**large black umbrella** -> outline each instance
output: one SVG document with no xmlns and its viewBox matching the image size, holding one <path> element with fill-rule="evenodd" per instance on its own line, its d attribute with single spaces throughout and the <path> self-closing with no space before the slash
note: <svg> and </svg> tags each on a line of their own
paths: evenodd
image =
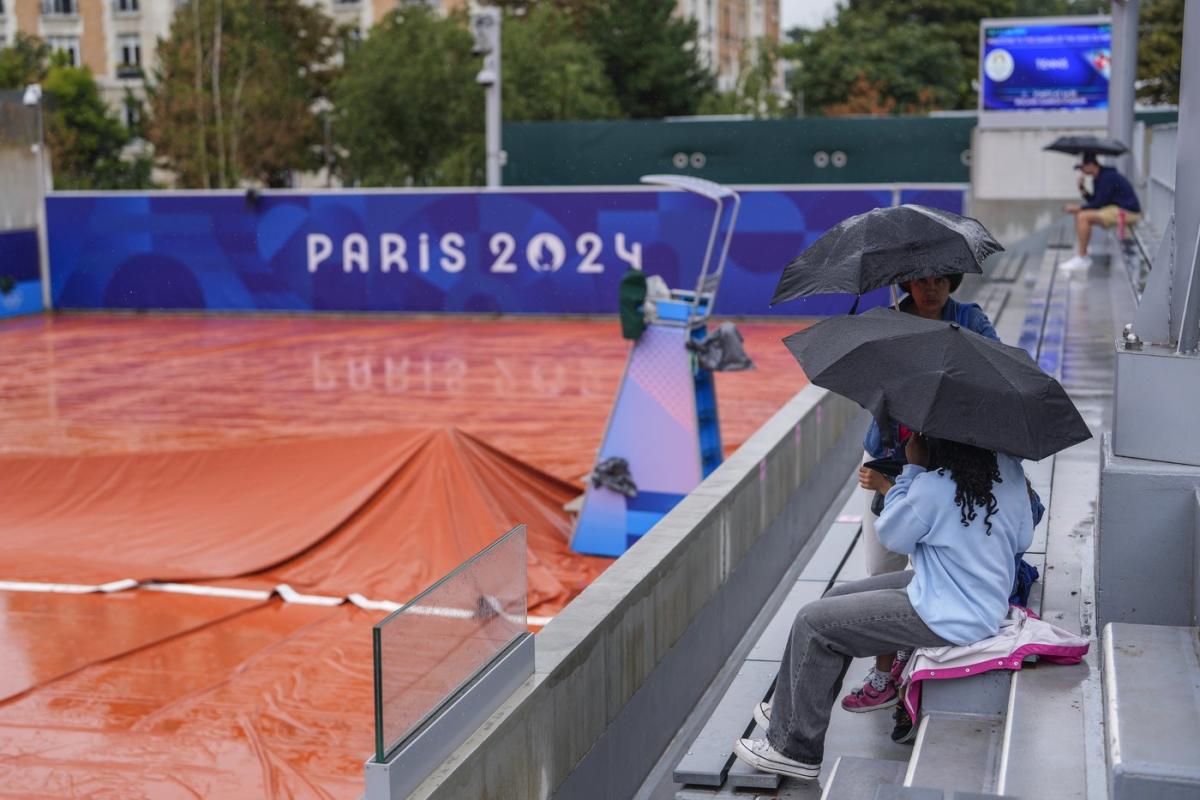
<svg viewBox="0 0 1200 800">
<path fill-rule="evenodd" d="M 785 267 L 771 301 L 772 305 L 799 297 L 824 293 L 847 293 L 860 295 L 874 289 L 925 277 L 982 272 L 981 263 L 990 255 L 1004 249 L 977 220 L 921 205 L 906 204 L 895 207 L 876 209 L 847 219 L 829 230 Z"/>
<path fill-rule="evenodd" d="M 856 401 L 874 415 L 885 433 L 893 420 L 925 434 L 1036 461 L 1091 437 L 1090 431 L 1060 384 L 1038 367 L 1024 350 L 991 340 L 953 323 L 929 320 L 891 309 L 877 308 L 856 317 L 832 317 L 783 340 L 812 382 Z"/>
<path fill-rule="evenodd" d="M 1076 155 L 1088 152 L 1104 155 L 1118 156 L 1127 152 L 1127 147 L 1117 139 L 1101 138 L 1090 135 L 1073 135 L 1071 136 L 1061 136 L 1052 143 L 1043 148 L 1044 150 Z"/>
</svg>

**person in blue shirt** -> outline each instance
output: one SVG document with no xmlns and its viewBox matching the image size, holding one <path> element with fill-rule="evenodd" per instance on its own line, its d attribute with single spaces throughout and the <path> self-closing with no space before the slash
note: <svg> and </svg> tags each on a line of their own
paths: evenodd
<svg viewBox="0 0 1200 800">
<path fill-rule="evenodd" d="M 1063 206 L 1065 211 L 1074 215 L 1079 254 L 1063 263 L 1063 268 L 1070 270 L 1083 270 L 1092 266 L 1088 251 L 1092 227 L 1099 224 L 1108 229 L 1117 224 L 1122 213 L 1126 224 L 1136 223 L 1140 218 L 1141 207 L 1135 192 L 1129 180 L 1112 167 L 1100 165 L 1094 152 L 1084 152 L 1081 163 L 1075 166 L 1080 172 L 1080 190 L 1086 202 L 1082 205 L 1075 204 Z M 1093 191 L 1087 194 L 1083 184 L 1083 175 L 1091 176 L 1093 183 Z"/>
<path fill-rule="evenodd" d="M 880 539 L 889 549 L 912 557 L 913 569 L 833 586 L 825 596 L 800 610 L 791 629 L 770 702 L 757 704 L 752 714 L 766 732 L 766 739 L 738 739 L 733 747 L 737 758 L 763 771 L 812 780 L 819 775 L 831 709 L 851 661 L 904 647 L 934 647 L 970 644 L 996 635 L 1009 609 L 1008 597 L 1015 574 L 1015 556 L 1032 544 L 1033 530 L 1028 487 L 1019 459 L 959 443 L 915 435 L 906 443 L 907 464 L 886 496 L 885 507 L 876 527 Z M 910 741 L 915 735 L 911 725 L 892 733 L 895 741 Z"/>
<path fill-rule="evenodd" d="M 908 433 L 895 425 L 891 433 L 892 446 L 885 446 L 881 432 L 876 422 L 872 420 L 864 441 L 864 465 L 859 471 L 859 484 L 867 490 L 861 541 L 868 577 L 907 569 L 908 557 L 904 554 L 891 551 L 880 543 L 875 530 L 875 519 L 879 511 L 879 502 L 893 482 L 880 472 L 865 466 L 872 459 L 888 459 L 896 462 L 897 468 L 904 463 L 903 443 Z M 950 296 L 961 284 L 963 275 L 957 274 L 932 278 L 923 278 L 900 285 L 906 295 L 897 306 L 899 310 L 929 319 L 949 321 L 994 340 L 999 338 L 990 320 L 978 304 L 957 302 Z M 861 685 L 842 698 L 842 707 L 847 711 L 864 712 L 889 708 L 898 700 L 898 677 L 903 668 L 903 659 L 896 659 L 893 653 L 879 656 Z"/>
</svg>

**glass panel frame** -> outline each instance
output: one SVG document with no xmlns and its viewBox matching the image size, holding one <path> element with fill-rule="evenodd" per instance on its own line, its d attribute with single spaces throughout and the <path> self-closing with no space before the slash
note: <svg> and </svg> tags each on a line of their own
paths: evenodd
<svg viewBox="0 0 1200 800">
<path fill-rule="evenodd" d="M 529 633 L 527 621 L 527 559 L 526 526 L 521 523 L 372 627 L 376 761 L 382 763 L 425 727 L 484 671 Z"/>
</svg>

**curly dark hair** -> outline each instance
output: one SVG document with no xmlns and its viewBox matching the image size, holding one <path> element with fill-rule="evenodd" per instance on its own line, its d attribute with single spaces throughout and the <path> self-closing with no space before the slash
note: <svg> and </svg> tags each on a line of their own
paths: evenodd
<svg viewBox="0 0 1200 800">
<path fill-rule="evenodd" d="M 976 507 L 982 507 L 986 510 L 984 520 L 987 535 L 991 535 L 991 519 L 998 509 L 997 501 L 992 490 L 994 484 L 1002 482 L 995 452 L 973 446 L 947 440 L 927 437 L 930 457 L 930 468 L 944 476 L 948 470 L 956 486 L 955 503 L 960 509 L 962 526 L 966 527 L 977 518 Z"/>
</svg>

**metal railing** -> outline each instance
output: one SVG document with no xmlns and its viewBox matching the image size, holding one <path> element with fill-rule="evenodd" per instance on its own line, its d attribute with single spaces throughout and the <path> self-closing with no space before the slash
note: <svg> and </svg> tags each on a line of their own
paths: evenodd
<svg viewBox="0 0 1200 800">
<path fill-rule="evenodd" d="M 1165 124 L 1150 127 L 1149 156 L 1146 181 L 1145 214 L 1147 220 L 1158 232 L 1163 230 L 1174 208 L 1176 161 L 1178 130 L 1178 124 Z"/>
</svg>

